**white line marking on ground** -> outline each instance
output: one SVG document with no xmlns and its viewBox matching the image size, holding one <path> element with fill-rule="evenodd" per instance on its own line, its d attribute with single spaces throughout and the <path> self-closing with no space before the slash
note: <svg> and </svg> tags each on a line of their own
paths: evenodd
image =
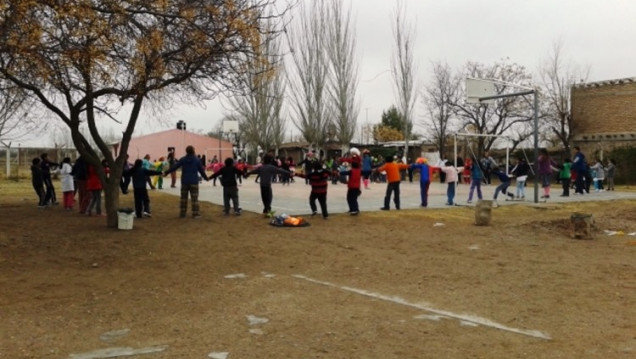
<svg viewBox="0 0 636 359">
<path fill-rule="evenodd" d="M 93 359 L 110 358 L 126 356 L 136 356 L 144 354 L 149 354 L 161 352 L 167 349 L 169 346 L 157 346 L 153 347 L 140 348 L 136 349 L 129 347 L 118 347 L 101 349 L 90 352 L 77 354 L 72 354 L 68 357 L 71 359 Z"/>
<path fill-rule="evenodd" d="M 396 296 L 389 296 L 371 292 L 365 290 L 344 286 L 340 286 L 332 283 L 314 279 L 301 275 L 292 275 L 293 277 L 317 284 L 335 288 L 365 296 L 390 302 L 426 311 L 440 315 L 457 319 L 466 323 L 472 323 L 476 325 L 481 325 L 501 330 L 542 339 L 550 340 L 551 338 L 549 334 L 536 330 L 530 330 L 514 328 L 493 321 L 486 318 L 464 314 L 459 314 L 426 306 L 421 304 L 411 303 L 404 299 Z"/>
</svg>

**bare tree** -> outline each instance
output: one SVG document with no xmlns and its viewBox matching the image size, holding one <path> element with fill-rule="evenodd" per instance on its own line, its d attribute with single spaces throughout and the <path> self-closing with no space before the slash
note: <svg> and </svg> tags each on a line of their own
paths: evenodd
<svg viewBox="0 0 636 359">
<path fill-rule="evenodd" d="M 343 153 L 347 151 L 350 143 L 355 135 L 360 107 L 359 102 L 356 98 L 357 87 L 359 82 L 357 65 L 355 33 L 351 19 L 351 8 L 344 10 L 342 0 L 331 0 L 329 10 L 328 38 L 327 47 L 330 60 L 332 73 L 330 91 L 334 108 L 334 123 L 336 130 L 336 136 L 342 147 Z"/>
<path fill-rule="evenodd" d="M 402 120 L 404 124 L 405 154 L 408 155 L 409 141 L 413 124 L 413 111 L 417 96 L 415 81 L 415 74 L 416 70 L 413 55 L 414 50 L 413 45 L 415 38 L 415 31 L 414 26 L 405 20 L 406 12 L 406 8 L 403 1 L 399 0 L 394 14 L 393 33 L 395 44 L 392 60 L 392 73 L 396 92 L 399 111 L 402 115 Z"/>
<path fill-rule="evenodd" d="M 570 144 L 576 130 L 575 124 L 572 120 L 571 111 L 571 88 L 578 82 L 585 82 L 588 76 L 589 70 L 583 70 L 574 65 L 565 63 L 562 54 L 562 45 L 561 41 L 556 41 L 552 47 L 552 51 L 549 56 L 542 65 L 539 72 L 543 87 L 543 95 L 544 99 L 547 103 L 547 111 L 544 122 L 548 129 L 558 140 L 563 148 L 564 154 L 568 159 L 571 155 Z"/>
<path fill-rule="evenodd" d="M 11 148 L 11 142 L 21 139 L 38 131 L 35 119 L 38 115 L 38 111 L 33 109 L 34 100 L 29 97 L 27 92 L 7 81 L 0 81 L 0 144 L 8 148 Z"/>
<path fill-rule="evenodd" d="M 141 111 L 147 103 L 168 103 L 174 99 L 196 101 L 214 97 L 221 89 L 232 90 L 240 86 L 237 76 L 244 70 L 243 60 L 259 56 L 254 45 L 259 43 L 263 18 L 274 18 L 268 10 L 275 11 L 274 0 L 180 0 L 146 1 L 66 0 L 62 6 L 58 2 L 7 0 L 0 10 L 0 75 L 36 97 L 42 105 L 70 128 L 74 144 L 83 157 L 96 168 L 104 188 L 108 227 L 117 226 L 117 210 L 119 199 L 119 183 L 128 147 Z M 102 121 L 115 120 L 115 114 L 122 109 L 130 109 L 118 156 L 114 154 L 97 127 Z M 80 129 L 81 123 L 86 123 L 91 137 L 100 150 L 96 152 Z M 108 177 L 101 163 L 102 155 L 111 171 Z"/>
<path fill-rule="evenodd" d="M 458 101 L 453 107 L 456 113 L 462 120 L 462 128 L 470 127 L 475 134 L 502 135 L 510 134 L 511 130 L 518 124 L 533 121 L 533 110 L 530 102 L 521 97 L 511 97 L 499 99 L 490 103 L 470 104 L 466 102 L 465 88 L 462 88 Z M 530 86 L 531 76 L 523 66 L 515 63 L 509 63 L 504 60 L 488 66 L 479 63 L 469 62 L 465 65 L 465 77 L 488 79 L 497 81 L 495 88 L 496 95 L 513 92 L 516 90 L 510 88 L 509 84 Z M 484 151 L 488 151 L 498 139 L 495 137 L 477 137 L 478 149 L 476 155 L 480 158 Z"/>
<path fill-rule="evenodd" d="M 285 70 L 280 49 L 280 43 L 275 31 L 268 31 L 263 37 L 258 50 L 263 55 L 259 58 L 246 61 L 248 69 L 243 75 L 244 86 L 251 90 L 245 94 L 230 98 L 230 103 L 234 112 L 227 116 L 239 121 L 241 139 L 252 148 L 260 148 L 267 152 L 272 150 L 276 152 L 282 143 L 284 134 L 286 130 L 286 123 L 282 113 L 285 94 Z M 272 24 L 265 25 L 268 29 Z"/>
<path fill-rule="evenodd" d="M 328 127 L 330 123 L 329 114 L 329 96 L 328 92 L 329 80 L 329 60 L 327 56 L 326 34 L 328 30 L 327 20 L 328 12 L 325 0 L 314 0 L 309 6 L 306 2 L 302 2 L 299 8 L 300 13 L 296 22 L 291 36 L 292 72 L 288 76 L 291 90 L 292 106 L 296 116 L 293 121 L 303 137 L 311 146 L 319 150 L 323 148 L 327 140 Z"/>
<path fill-rule="evenodd" d="M 440 158 L 444 158 L 449 127 L 451 120 L 454 116 L 453 105 L 459 102 L 461 80 L 458 76 L 454 76 L 448 64 L 438 62 L 433 64 L 433 75 L 431 83 L 425 87 L 422 96 L 422 101 L 429 115 L 424 122 L 426 126 L 430 129 L 431 139 L 436 144 L 439 150 Z"/>
</svg>

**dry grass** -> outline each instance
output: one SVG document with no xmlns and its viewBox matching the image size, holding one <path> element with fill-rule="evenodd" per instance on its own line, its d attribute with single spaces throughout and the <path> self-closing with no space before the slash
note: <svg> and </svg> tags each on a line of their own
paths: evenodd
<svg viewBox="0 0 636 359">
<path fill-rule="evenodd" d="M 604 229 L 636 232 L 636 210 L 633 201 L 560 205 L 502 207 L 493 211 L 493 221 L 490 227 L 474 227 L 472 208 L 464 207 L 447 210 L 410 210 L 368 213 L 355 217 L 334 214 L 329 221 L 315 221 L 307 228 L 273 228 L 259 214 L 247 213 L 240 217 L 221 217 L 219 206 L 203 203 L 203 219 L 177 219 L 178 198 L 152 192 L 153 219 L 136 220 L 132 232 L 106 228 L 103 218 L 88 218 L 56 208 L 37 210 L 29 183 L 1 182 L 0 191 L 0 358 L 67 358 L 71 354 L 109 347 L 145 347 L 167 344 L 166 351 L 145 356 L 149 358 L 205 358 L 209 352 L 230 352 L 229 358 L 622 358 L 636 357 L 636 246 L 630 245 L 636 237 L 604 235 Z M 437 322 L 425 308 L 442 310 L 452 314 L 477 316 L 522 331 L 539 331 L 550 336 L 551 341 L 484 325 L 472 326 L 448 315 Z M 593 213 L 596 221 L 595 240 L 570 240 L 568 217 L 573 212 Z M 127 328 L 131 333 L 109 343 L 99 339 L 104 332 Z M 249 325 L 247 314 L 270 319 L 267 324 Z M 307 281 L 297 275 L 327 282 L 334 286 Z M 225 278 L 235 273 L 245 273 L 245 278 Z M 130 197 L 123 197 L 122 206 L 130 205 Z"/>
</svg>

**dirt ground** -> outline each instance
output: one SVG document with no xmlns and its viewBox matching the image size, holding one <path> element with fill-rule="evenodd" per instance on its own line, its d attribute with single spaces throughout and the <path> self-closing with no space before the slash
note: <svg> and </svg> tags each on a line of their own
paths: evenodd
<svg viewBox="0 0 636 359">
<path fill-rule="evenodd" d="M 38 211 L 28 183 L 0 182 L 0 358 L 97 358 L 131 354 L 131 358 L 583 358 L 636 358 L 636 235 L 636 207 L 634 201 L 506 206 L 493 211 L 492 226 L 475 227 L 473 207 L 368 212 L 356 217 L 336 213 L 327 220 L 309 218 L 309 228 L 275 228 L 260 214 L 246 212 L 240 217 L 222 215 L 220 206 L 202 202 L 202 219 L 178 219 L 178 197 L 152 192 L 153 219 L 135 220 L 133 231 L 106 228 L 104 217 L 87 217 L 55 207 Z M 576 240 L 569 238 L 569 217 L 572 212 L 592 213 L 596 222 L 593 240 Z M 131 205 L 131 196 L 122 196 L 122 206 Z M 604 230 L 623 231 L 609 236 Z"/>
</svg>

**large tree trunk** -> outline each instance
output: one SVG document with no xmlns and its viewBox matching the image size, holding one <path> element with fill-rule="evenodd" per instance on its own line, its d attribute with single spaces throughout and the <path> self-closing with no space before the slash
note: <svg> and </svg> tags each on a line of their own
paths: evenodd
<svg viewBox="0 0 636 359">
<path fill-rule="evenodd" d="M 105 208 L 107 216 L 107 226 L 116 228 L 118 225 L 118 217 L 119 197 L 120 189 L 119 185 L 121 176 L 122 169 L 118 171 L 112 171 L 106 183 L 104 184 Z"/>
</svg>

